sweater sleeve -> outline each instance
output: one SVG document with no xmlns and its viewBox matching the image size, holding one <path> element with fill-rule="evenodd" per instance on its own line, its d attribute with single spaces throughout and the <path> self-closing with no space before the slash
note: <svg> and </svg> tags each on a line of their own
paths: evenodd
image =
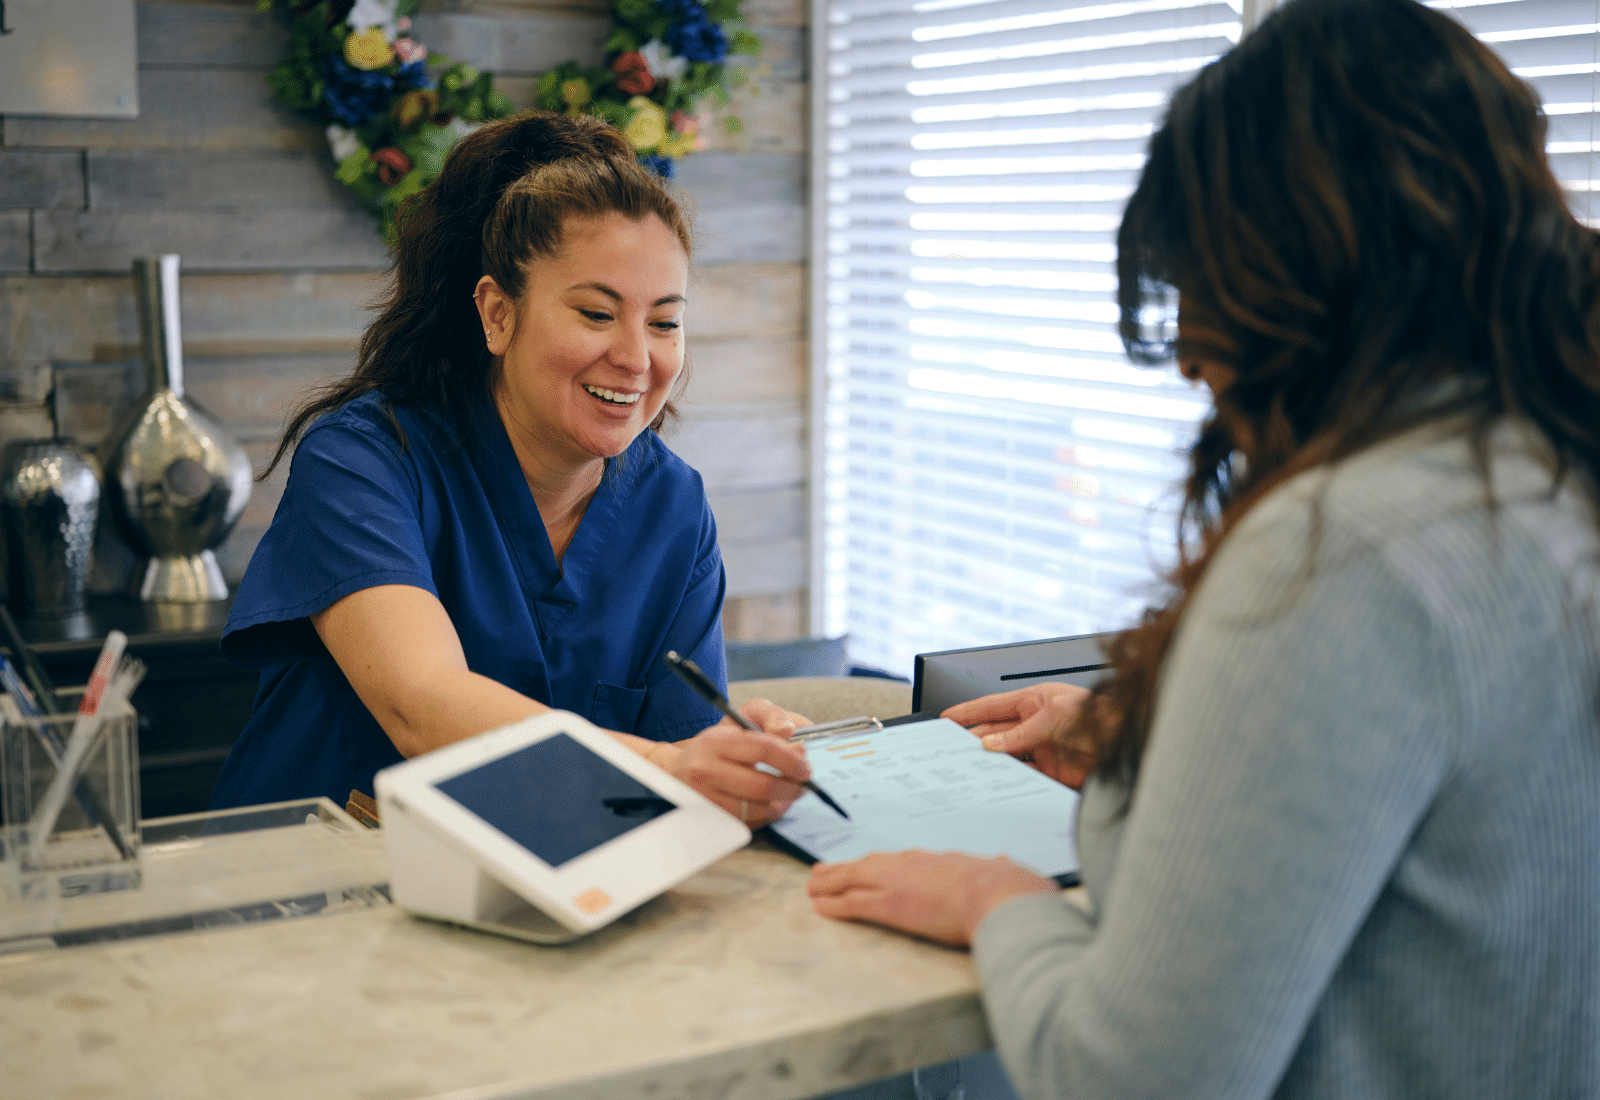
<svg viewBox="0 0 1600 1100">
<path fill-rule="evenodd" d="M 1018 898 L 994 910 L 979 927 L 974 948 L 995 1044 L 1022 1097 L 1268 1097 L 1279 1083 L 1326 988 L 1451 766 L 1459 700 L 1447 651 L 1424 603 L 1376 547 L 1320 549 L 1307 571 L 1304 516 L 1241 527 L 1215 557 L 1169 652 L 1149 745 L 1096 917 L 1086 917 L 1055 895 Z"/>
</svg>

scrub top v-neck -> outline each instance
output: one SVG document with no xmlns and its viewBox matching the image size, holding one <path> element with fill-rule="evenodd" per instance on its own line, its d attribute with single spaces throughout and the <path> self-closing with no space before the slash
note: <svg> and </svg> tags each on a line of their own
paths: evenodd
<svg viewBox="0 0 1600 1100">
<path fill-rule="evenodd" d="M 670 648 L 687 654 L 726 686 L 720 619 L 725 577 L 701 478 L 649 431 L 609 466 L 559 564 L 498 413 L 487 398 L 478 402 L 468 437 L 429 411 L 395 403 L 391 422 L 380 397 L 369 394 L 320 419 L 300 441 L 277 513 L 242 582 L 221 644 L 231 662 L 264 670 L 254 712 L 224 766 L 213 796 L 213 806 L 233 806 L 325 794 L 342 804 L 351 788 L 371 792 L 374 772 L 402 758 L 323 647 L 308 618 L 353 592 L 385 584 L 408 584 L 436 594 L 456 627 L 469 668 L 548 705 L 580 714 L 599 725 L 656 740 L 682 740 L 720 716 L 673 677 L 660 658 Z"/>
</svg>

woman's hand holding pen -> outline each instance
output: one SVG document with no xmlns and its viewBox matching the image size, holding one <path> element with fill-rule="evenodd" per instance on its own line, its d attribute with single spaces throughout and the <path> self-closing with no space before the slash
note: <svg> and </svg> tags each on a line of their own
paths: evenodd
<svg viewBox="0 0 1600 1100">
<path fill-rule="evenodd" d="M 982 739 L 986 750 L 1009 753 L 1071 788 L 1079 788 L 1094 768 L 1095 748 L 1086 738 L 1063 745 L 1061 738 L 1076 719 L 1091 692 L 1079 687 L 1047 681 L 1009 692 L 990 695 L 949 707 L 941 716 L 957 722 Z"/>
<path fill-rule="evenodd" d="M 788 734 L 809 721 L 766 700 L 754 699 L 739 709 L 763 732 L 747 731 L 727 718 L 688 740 L 661 747 L 674 751 L 670 762 L 665 751 L 646 755 L 678 778 L 753 828 L 765 825 L 782 816 L 805 791 L 798 783 L 811 775 L 801 745 L 787 741 Z M 762 763 L 780 774 L 774 776 L 756 767 Z"/>
</svg>

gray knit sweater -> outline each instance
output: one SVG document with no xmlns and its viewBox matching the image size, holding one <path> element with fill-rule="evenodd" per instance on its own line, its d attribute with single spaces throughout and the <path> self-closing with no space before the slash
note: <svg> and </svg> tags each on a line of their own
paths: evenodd
<svg viewBox="0 0 1600 1100">
<path fill-rule="evenodd" d="M 1091 782 L 1082 801 L 1078 843 L 1094 917 L 1055 895 L 1032 895 L 1001 905 L 980 925 L 974 949 L 996 1047 L 1023 1098 L 1487 1098 L 1600 1097 L 1600 542 L 1590 504 L 1570 484 L 1557 498 L 1526 434 L 1503 424 L 1494 441 L 1494 514 L 1462 440 L 1435 429 L 1412 433 L 1277 489 L 1246 517 L 1214 559 L 1188 610 L 1166 664 L 1151 740 L 1128 815 L 1120 791 Z M 1312 502 L 1321 499 L 1321 531 L 1307 572 Z"/>
</svg>

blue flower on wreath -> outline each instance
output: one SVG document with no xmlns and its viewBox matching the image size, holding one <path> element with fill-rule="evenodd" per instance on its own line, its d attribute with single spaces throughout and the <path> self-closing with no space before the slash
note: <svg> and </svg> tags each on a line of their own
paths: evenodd
<svg viewBox="0 0 1600 1100">
<path fill-rule="evenodd" d="M 668 29 L 663 39 L 666 45 L 677 54 L 696 62 L 720 63 L 727 54 L 729 47 L 726 37 L 720 27 L 709 19 L 703 7 L 693 3 L 692 10 L 684 20 L 676 23 Z"/>
<path fill-rule="evenodd" d="M 364 71 L 351 66 L 341 57 L 330 55 L 325 59 L 323 73 L 325 80 L 324 96 L 336 121 L 349 128 L 354 128 L 385 109 L 394 86 L 394 76 L 383 69 Z"/>
<path fill-rule="evenodd" d="M 324 96 L 336 121 L 349 128 L 354 128 L 387 109 L 392 96 L 417 88 L 431 88 L 433 84 L 424 59 L 400 66 L 393 74 L 388 69 L 360 70 L 349 64 L 340 56 L 330 54 L 325 60 L 323 72 L 325 80 Z"/>
<path fill-rule="evenodd" d="M 428 75 L 426 58 L 420 58 L 410 63 L 401 65 L 394 76 L 395 91 L 399 93 L 415 89 L 432 89 L 436 82 Z"/>
<path fill-rule="evenodd" d="M 653 172 L 662 179 L 672 179 L 675 175 L 674 161 L 672 157 L 656 154 L 647 154 L 639 156 L 638 161 L 640 165 Z"/>
</svg>

